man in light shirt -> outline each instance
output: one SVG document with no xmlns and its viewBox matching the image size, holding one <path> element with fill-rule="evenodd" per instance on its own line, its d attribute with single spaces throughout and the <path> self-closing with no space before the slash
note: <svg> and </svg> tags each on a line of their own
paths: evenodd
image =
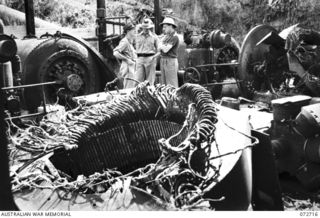
<svg viewBox="0 0 320 218">
<path fill-rule="evenodd" d="M 154 85 L 155 79 L 155 73 L 156 69 L 157 57 L 160 55 L 159 50 L 159 41 L 157 37 L 151 30 L 154 26 L 150 19 L 144 19 L 143 23 L 141 24 L 142 32 L 137 35 L 136 40 L 137 62 L 135 79 L 140 82 L 148 80 L 151 85 Z"/>
</svg>

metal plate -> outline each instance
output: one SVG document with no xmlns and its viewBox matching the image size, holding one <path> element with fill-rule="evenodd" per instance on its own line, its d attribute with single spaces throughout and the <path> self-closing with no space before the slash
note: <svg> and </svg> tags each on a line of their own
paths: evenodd
<svg viewBox="0 0 320 218">
<path fill-rule="evenodd" d="M 247 87 L 247 83 L 253 80 L 252 69 L 252 64 L 256 62 L 262 61 L 264 59 L 264 55 L 268 50 L 268 45 L 262 44 L 256 46 L 259 41 L 268 34 L 273 31 L 277 32 L 273 27 L 266 25 L 259 25 L 252 29 L 246 36 L 240 50 L 239 61 L 239 65 L 238 69 L 240 80 L 244 80 L 241 84 L 241 89 L 244 96 L 248 97 L 248 93 L 249 91 Z"/>
<path fill-rule="evenodd" d="M 274 156 L 270 142 L 270 136 L 264 133 L 254 130 L 253 129 L 252 134 L 259 139 L 260 143 L 252 149 L 252 160 L 253 180 L 252 201 L 252 205 L 254 210 L 258 210 L 262 211 L 269 210 L 276 211 L 280 211 L 284 210 L 283 205 L 281 191 L 278 175 L 275 162 Z"/>
<path fill-rule="evenodd" d="M 286 39 L 290 32 L 291 33 L 294 29 L 295 28 L 299 26 L 299 24 L 294 24 L 296 25 L 293 25 L 283 30 L 279 33 L 279 36 L 283 38 L 284 39 Z"/>
</svg>

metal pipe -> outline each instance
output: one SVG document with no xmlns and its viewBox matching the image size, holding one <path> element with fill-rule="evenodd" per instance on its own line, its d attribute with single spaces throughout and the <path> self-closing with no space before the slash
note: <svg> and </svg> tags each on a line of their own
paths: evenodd
<svg viewBox="0 0 320 218">
<path fill-rule="evenodd" d="M 204 67 L 219 66 L 237 66 L 240 64 L 238 63 L 221 63 L 219 64 L 212 64 L 198 65 L 195 67 Z"/>
<path fill-rule="evenodd" d="M 41 112 L 37 113 L 29 114 L 17 116 L 5 118 L 5 120 L 10 120 L 19 119 L 33 117 L 38 116 L 45 115 L 48 113 L 44 112 Z"/>
<path fill-rule="evenodd" d="M 123 15 L 125 16 L 118 16 L 110 17 L 106 17 L 106 20 L 111 20 L 114 19 L 112 20 L 117 19 L 128 19 L 131 17 L 127 16 Z M 119 22 L 121 22 L 120 20 Z"/>
<path fill-rule="evenodd" d="M 10 87 L 3 87 L 2 90 L 6 90 L 19 89 L 24 88 L 35 87 L 39 86 L 50 85 L 59 84 L 59 82 L 57 81 L 51 81 L 53 82 L 48 82 L 35 84 L 31 84 L 18 86 Z"/>
<path fill-rule="evenodd" d="M 238 81 L 236 82 L 224 82 L 210 83 L 209 83 L 202 85 L 206 87 L 209 86 L 224 85 L 234 84 L 237 84 L 243 81 Z"/>
<path fill-rule="evenodd" d="M 25 9 L 26 23 L 26 32 L 28 37 L 34 37 L 36 35 L 35 30 L 34 10 L 34 5 L 33 0 L 26 0 L 24 1 L 25 5 Z"/>
<path fill-rule="evenodd" d="M 105 0 L 97 0 L 97 7 L 98 9 L 101 8 L 105 9 L 106 7 Z"/>
<path fill-rule="evenodd" d="M 160 2 L 159 0 L 154 0 L 154 14 L 155 18 L 154 22 L 155 28 L 155 33 L 159 35 L 161 34 L 161 29 L 160 25 L 162 16 Z"/>
<path fill-rule="evenodd" d="M 106 7 L 105 0 L 97 0 L 97 26 L 98 24 L 97 30 L 98 44 L 99 52 L 103 55 L 105 56 L 104 51 L 105 51 L 104 46 L 104 41 L 106 37 L 107 31 L 105 20 L 106 16 Z"/>
<path fill-rule="evenodd" d="M 45 115 L 47 113 L 46 106 L 46 99 L 44 87 L 44 85 L 43 83 L 41 87 L 42 95 L 42 99 L 43 103 L 44 113 Z"/>
</svg>

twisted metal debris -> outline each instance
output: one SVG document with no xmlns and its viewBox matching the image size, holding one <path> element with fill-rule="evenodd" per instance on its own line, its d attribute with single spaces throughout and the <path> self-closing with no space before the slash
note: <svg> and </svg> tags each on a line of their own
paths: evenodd
<svg viewBox="0 0 320 218">
<path fill-rule="evenodd" d="M 217 182 L 221 161 L 218 165 L 213 163 L 211 154 L 213 149 L 219 154 L 219 149 L 215 141 L 215 125 L 217 121 L 216 106 L 209 92 L 199 85 L 186 84 L 177 89 L 169 86 L 158 85 L 154 87 L 142 82 L 130 95 L 114 99 L 110 102 L 101 103 L 90 106 L 81 105 L 73 110 L 67 112 L 56 121 L 51 121 L 45 118 L 41 121 L 39 126 L 32 125 L 25 130 L 19 129 L 17 135 L 11 136 L 11 160 L 17 162 L 20 158 L 20 163 L 11 164 L 16 167 L 13 171 L 13 191 L 20 191 L 26 188 L 39 188 L 60 189 L 71 192 L 86 193 L 101 193 L 111 188 L 120 181 L 130 179 L 130 186 L 148 193 L 162 205 L 166 205 L 170 208 L 191 209 L 208 202 L 222 199 L 210 199 L 206 194 Z M 69 155 L 67 159 L 73 161 L 79 159 L 76 168 L 81 170 L 75 175 L 69 175 L 51 163 L 48 157 L 55 157 L 57 152 L 62 150 Z M 151 160 L 157 160 L 156 163 L 150 163 L 124 174 L 117 169 L 135 164 L 141 152 Z M 147 140 L 144 145 L 139 141 L 140 137 Z M 23 158 L 27 156 L 29 161 L 24 162 Z M 152 139 L 158 139 L 158 142 L 153 142 Z M 66 162 L 66 165 L 73 165 Z M 158 134 L 162 134 L 160 139 Z M 45 185 L 41 182 L 46 181 Z"/>
</svg>

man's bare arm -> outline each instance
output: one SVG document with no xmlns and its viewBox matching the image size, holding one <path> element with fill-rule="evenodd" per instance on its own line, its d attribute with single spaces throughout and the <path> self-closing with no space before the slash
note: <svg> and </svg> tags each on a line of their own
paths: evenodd
<svg viewBox="0 0 320 218">
<path fill-rule="evenodd" d="M 161 44 L 160 49 L 162 52 L 167 53 L 168 53 L 173 46 L 174 45 L 169 44 L 163 45 L 165 44 Z"/>
</svg>

